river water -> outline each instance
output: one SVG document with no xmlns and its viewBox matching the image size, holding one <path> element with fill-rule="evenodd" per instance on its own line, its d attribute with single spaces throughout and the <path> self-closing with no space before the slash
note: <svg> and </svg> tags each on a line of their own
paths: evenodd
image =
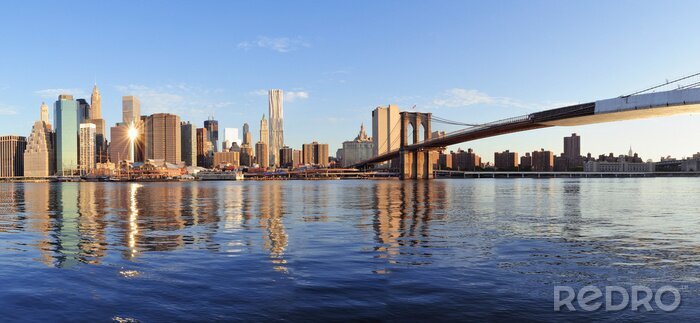
<svg viewBox="0 0 700 323">
<path fill-rule="evenodd" d="M 451 179 L 424 181 L 373 180 L 143 183 L 0 183 L 0 305 L 3 321 L 93 321 L 128 320 L 151 321 L 198 320 L 329 320 L 356 319 L 393 321 L 494 319 L 570 320 L 584 319 L 649 320 L 692 319 L 700 315 L 700 181 L 694 178 L 631 178 L 622 179 Z M 553 289 L 557 284 L 578 289 L 584 286 L 673 286 L 681 291 L 682 303 L 674 313 L 623 310 L 615 312 L 553 311 Z"/>
</svg>

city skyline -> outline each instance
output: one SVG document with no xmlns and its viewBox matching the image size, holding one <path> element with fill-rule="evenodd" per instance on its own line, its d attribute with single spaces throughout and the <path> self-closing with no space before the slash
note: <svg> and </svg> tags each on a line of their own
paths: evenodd
<svg viewBox="0 0 700 323">
<path fill-rule="evenodd" d="M 606 10 L 584 4 L 547 6 L 542 1 L 506 6 L 452 2 L 429 4 L 417 2 L 367 3 L 363 11 L 346 4 L 315 4 L 327 14 L 321 19 L 303 10 L 312 4 L 216 4 L 218 10 L 201 10 L 178 2 L 164 8 L 159 2 L 141 4 L 131 9 L 113 4 L 74 3 L 68 4 L 21 4 L 26 9 L 4 14 L 7 22 L 20 31 L 7 36 L 18 50 L 2 54 L 9 65 L 4 67 L 5 81 L 0 80 L 0 113 L 4 114 L 0 135 L 28 136 L 36 117 L 32 112 L 41 101 L 53 102 L 59 93 L 68 92 L 76 98 L 89 98 L 93 82 L 100 86 L 102 117 L 110 127 L 120 118 L 120 97 L 130 95 L 140 97 L 144 115 L 162 112 L 174 113 L 198 126 L 213 113 L 224 128 L 251 124 L 251 133 L 258 133 L 256 117 L 268 110 L 267 89 L 285 89 L 285 146 L 298 147 L 314 140 L 328 142 L 331 153 L 353 138 L 360 123 L 371 124 L 371 111 L 378 106 L 397 104 L 402 110 L 417 109 L 462 122 L 485 122 L 568 104 L 614 97 L 699 70 L 696 58 L 700 46 L 669 35 L 695 28 L 698 23 L 686 16 L 697 3 L 679 2 L 668 4 L 619 2 L 606 5 Z M 449 149 L 473 147 L 477 151 L 530 150 L 528 143 L 534 141 L 561 154 L 557 139 L 573 132 L 587 135 L 580 150 L 588 152 L 623 151 L 631 145 L 644 156 L 655 159 L 668 154 L 681 159 L 699 150 L 691 139 L 699 134 L 697 116 L 693 115 L 595 125 L 538 130 L 460 145 Z M 29 35 L 21 31 L 24 25 L 60 12 L 88 10 L 96 14 L 86 17 L 90 29 L 65 25 Z M 402 22 L 429 12 L 417 25 L 386 29 L 362 15 L 367 10 L 380 15 L 391 13 Z M 202 17 L 189 33 L 173 33 L 175 23 L 158 18 L 162 9 L 174 17 Z M 94 45 L 68 57 L 59 51 L 71 42 L 56 42 L 72 34 L 76 41 L 89 38 Z M 255 21 L 273 5 L 284 7 L 273 12 L 275 24 L 267 26 Z M 141 49 L 137 56 L 113 46 L 121 40 L 130 39 Z M 14 53 L 33 53 L 39 48 L 52 48 L 50 56 L 32 54 L 20 56 Z M 591 18 L 595 23 L 564 18 L 573 13 Z M 132 26 L 110 17 L 122 15 L 136 21 Z M 143 35 L 163 31 L 163 39 L 156 41 Z M 320 30 L 314 27 L 328 19 L 339 21 Z M 491 28 L 507 21 L 514 29 Z M 395 50 L 377 50 L 388 41 Z M 648 48 L 649 43 L 664 43 L 663 48 Z M 658 20 L 660 26 L 646 24 L 644 20 Z M 630 17 L 619 17 L 616 12 L 628 12 Z M 191 49 L 179 45 L 190 41 Z M 690 134 L 678 139 L 677 132 Z M 364 37 L 371 28 L 373 36 Z"/>
</svg>

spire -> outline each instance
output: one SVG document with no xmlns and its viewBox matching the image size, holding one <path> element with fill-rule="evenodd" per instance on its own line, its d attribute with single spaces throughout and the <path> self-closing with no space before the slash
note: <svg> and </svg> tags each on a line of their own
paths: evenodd
<svg viewBox="0 0 700 323">
<path fill-rule="evenodd" d="M 49 119 L 49 111 L 48 106 L 43 101 L 40 107 L 40 121 L 42 121 L 47 124 L 50 124 Z"/>
</svg>

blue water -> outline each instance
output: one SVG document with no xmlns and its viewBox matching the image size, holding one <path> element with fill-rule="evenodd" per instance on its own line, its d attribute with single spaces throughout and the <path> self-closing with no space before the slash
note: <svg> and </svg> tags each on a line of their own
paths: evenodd
<svg viewBox="0 0 700 323">
<path fill-rule="evenodd" d="M 362 319 L 391 321 L 496 319 L 556 321 L 586 319 L 631 320 L 691 320 L 698 316 L 700 281 L 700 181 L 693 178 L 642 178 L 634 179 L 466 179 L 419 181 L 380 180 L 148 183 L 0 183 L 0 307 L 3 321 L 201 321 L 206 320 L 289 321 Z M 676 311 L 553 312 L 553 286 L 618 285 L 673 286 L 681 290 L 682 304 Z"/>
</svg>

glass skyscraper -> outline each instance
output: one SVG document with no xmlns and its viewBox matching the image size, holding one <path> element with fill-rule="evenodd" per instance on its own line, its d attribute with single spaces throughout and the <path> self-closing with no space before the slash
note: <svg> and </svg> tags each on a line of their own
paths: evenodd
<svg viewBox="0 0 700 323">
<path fill-rule="evenodd" d="M 63 172 L 72 172 L 78 169 L 79 157 L 78 137 L 79 131 L 79 109 L 78 102 L 74 100 L 72 95 L 61 94 L 55 104 L 54 121 L 56 132 L 56 149 L 55 153 L 56 157 L 56 169 L 58 174 L 63 174 Z"/>
</svg>

